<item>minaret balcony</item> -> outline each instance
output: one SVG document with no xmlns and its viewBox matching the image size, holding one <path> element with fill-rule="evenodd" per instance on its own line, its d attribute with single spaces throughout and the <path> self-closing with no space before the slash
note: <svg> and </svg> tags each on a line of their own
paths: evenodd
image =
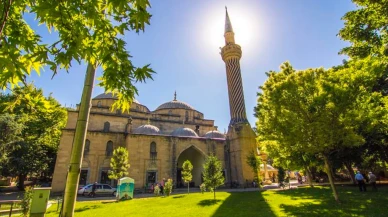
<svg viewBox="0 0 388 217">
<path fill-rule="evenodd" d="M 242 55 L 242 53 L 241 46 L 240 46 L 236 44 L 229 44 L 225 46 L 221 49 L 221 55 L 223 60 L 226 61 L 232 58 L 236 58 L 240 59 Z"/>
</svg>

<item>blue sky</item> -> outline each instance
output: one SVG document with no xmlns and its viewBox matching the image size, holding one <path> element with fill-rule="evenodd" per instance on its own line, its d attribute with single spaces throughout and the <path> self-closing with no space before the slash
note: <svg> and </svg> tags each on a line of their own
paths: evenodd
<svg viewBox="0 0 388 217">
<path fill-rule="evenodd" d="M 152 68 L 158 73 L 154 75 L 154 81 L 150 80 L 145 84 L 137 84 L 139 91 L 138 100 L 152 110 L 156 109 L 160 104 L 172 100 L 174 91 L 177 91 L 177 99 L 188 103 L 204 114 L 206 119 L 213 119 L 221 132 L 227 128 L 230 119 L 226 80 L 225 67 L 218 50 L 224 45 L 223 35 L 226 4 L 236 36 L 236 43 L 242 46 L 243 56 L 241 60 L 241 68 L 248 119 L 253 127 L 256 120 L 253 115 L 253 109 L 256 104 L 256 95 L 259 86 L 265 82 L 266 78 L 265 72 L 272 70 L 278 70 L 281 63 L 288 61 L 297 69 L 303 69 L 313 67 L 329 67 L 340 64 L 347 57 L 338 55 L 338 51 L 347 44 L 336 36 L 343 25 L 341 18 L 347 11 L 353 10 L 355 6 L 348 0 L 241 0 L 237 1 L 229 0 L 201 0 L 191 1 L 171 0 L 151 1 L 152 7 L 150 11 L 152 14 L 151 25 L 147 27 L 145 33 L 128 32 L 125 37 L 128 49 L 133 57 L 134 65 L 141 66 L 150 63 Z M 46 95 L 50 93 L 64 105 L 75 105 L 80 101 L 86 65 L 74 65 L 69 71 L 60 73 L 51 80 L 52 73 L 47 69 L 39 76 L 35 74 L 30 77 L 36 86 L 43 88 Z M 44 26 L 33 27 L 47 41 L 53 41 L 56 36 L 47 32 Z M 92 96 L 100 95 L 104 90 L 96 85 Z M 101 75 L 101 69 L 97 72 Z"/>
</svg>

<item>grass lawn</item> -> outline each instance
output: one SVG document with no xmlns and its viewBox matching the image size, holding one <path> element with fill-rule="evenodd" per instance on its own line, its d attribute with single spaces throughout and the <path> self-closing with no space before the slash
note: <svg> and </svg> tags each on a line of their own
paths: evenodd
<svg viewBox="0 0 388 217">
<path fill-rule="evenodd" d="M 146 198 L 120 202 L 78 202 L 75 211 L 75 216 L 102 217 L 113 216 L 118 217 L 131 216 L 129 217 L 164 216 L 172 217 L 175 216 L 182 216 L 187 217 L 194 216 L 198 217 L 223 216 L 241 217 L 258 216 L 268 217 L 277 216 L 295 216 L 322 217 L 363 216 L 367 217 L 384 216 L 388 216 L 388 187 L 380 188 L 378 192 L 359 192 L 357 187 L 338 187 L 338 189 L 342 203 L 337 205 L 332 196 L 330 188 L 326 187 L 316 187 L 314 188 L 303 188 L 279 191 L 247 192 L 232 193 L 220 192 L 216 194 L 218 200 L 213 201 L 213 193 L 207 193 L 204 194 L 198 193 L 175 195 L 168 197 Z M 48 210 L 47 217 L 51 217 L 58 216 L 55 204 Z"/>
</svg>

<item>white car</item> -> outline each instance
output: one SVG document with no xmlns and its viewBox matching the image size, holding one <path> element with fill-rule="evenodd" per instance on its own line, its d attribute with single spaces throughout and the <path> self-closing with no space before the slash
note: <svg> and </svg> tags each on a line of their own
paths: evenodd
<svg viewBox="0 0 388 217">
<path fill-rule="evenodd" d="M 105 184 L 96 184 L 96 188 L 95 193 L 97 195 L 104 196 L 115 196 L 117 190 L 109 185 Z M 78 189 L 78 194 L 81 195 L 85 196 L 92 192 L 92 188 L 93 184 L 88 184 Z"/>
</svg>

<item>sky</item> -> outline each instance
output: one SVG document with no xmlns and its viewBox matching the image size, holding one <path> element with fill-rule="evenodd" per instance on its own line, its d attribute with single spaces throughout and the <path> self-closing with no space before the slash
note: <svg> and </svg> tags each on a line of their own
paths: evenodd
<svg viewBox="0 0 388 217">
<path fill-rule="evenodd" d="M 252 127 L 256 121 L 253 110 L 257 102 L 257 93 L 266 80 L 265 72 L 272 70 L 277 71 L 283 62 L 288 61 L 297 69 L 322 67 L 327 68 L 340 64 L 348 57 L 338 55 L 339 50 L 348 45 L 336 35 L 343 26 L 342 16 L 348 11 L 355 9 L 355 5 L 349 0 L 238 0 L 197 0 L 193 1 L 171 0 L 150 0 L 152 18 L 144 33 L 127 32 L 125 36 L 127 47 L 133 57 L 132 60 L 135 65 L 140 67 L 149 63 L 156 73 L 151 80 L 136 85 L 139 91 L 138 101 L 153 111 L 160 105 L 172 100 L 176 91 L 178 100 L 185 102 L 204 114 L 205 118 L 213 120 L 220 131 L 227 129 L 230 119 L 225 65 L 219 53 L 224 41 L 225 5 L 227 7 L 235 34 L 236 43 L 241 45 L 243 54 L 240 62 L 247 115 Z M 29 79 L 47 95 L 51 93 L 62 105 L 73 106 L 80 102 L 85 73 L 87 65 L 74 65 L 68 72 L 62 71 L 52 79 L 52 72 L 46 68 L 40 76 L 33 74 Z M 43 25 L 36 26 L 32 17 L 26 19 L 45 41 L 55 41 L 55 33 L 50 34 Z M 103 93 L 104 89 L 98 86 L 96 81 L 93 96 Z M 98 77 L 103 72 L 98 69 Z"/>
</svg>

